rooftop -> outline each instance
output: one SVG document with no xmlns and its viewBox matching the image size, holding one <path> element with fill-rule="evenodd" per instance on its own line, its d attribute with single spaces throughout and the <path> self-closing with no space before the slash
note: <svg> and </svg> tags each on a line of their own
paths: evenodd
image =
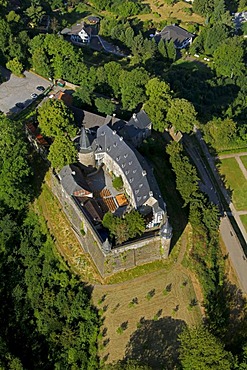
<svg viewBox="0 0 247 370">
<path fill-rule="evenodd" d="M 150 195 L 149 195 L 151 191 L 146 176 L 146 171 L 142 167 L 135 153 L 133 148 L 124 141 L 122 137 L 117 134 L 116 131 L 112 130 L 108 125 L 104 125 L 99 128 L 97 132 L 97 137 L 96 141 L 97 147 L 96 154 L 101 152 L 106 153 L 115 161 L 124 173 L 127 180 L 133 192 L 134 200 L 135 198 L 136 207 L 139 207 L 147 201 Z"/>
<path fill-rule="evenodd" d="M 155 40 L 158 41 L 161 39 L 165 40 L 163 41 L 168 41 L 172 40 L 174 43 L 176 47 L 178 47 L 187 39 L 193 38 L 194 36 L 194 34 L 190 33 L 186 30 L 176 25 L 170 25 L 165 27 L 164 27 L 161 32 L 155 35 Z"/>
</svg>

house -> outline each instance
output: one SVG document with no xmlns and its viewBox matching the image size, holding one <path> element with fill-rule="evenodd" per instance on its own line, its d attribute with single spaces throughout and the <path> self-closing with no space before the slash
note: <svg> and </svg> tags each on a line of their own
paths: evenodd
<svg viewBox="0 0 247 370">
<path fill-rule="evenodd" d="M 61 31 L 61 34 L 70 36 L 70 39 L 72 43 L 87 44 L 89 44 L 91 39 L 91 33 L 92 31 L 90 26 L 85 24 L 83 21 L 79 23 L 78 23 L 70 28 L 66 28 Z"/>
<path fill-rule="evenodd" d="M 161 32 L 155 34 L 154 38 L 158 43 L 161 39 L 167 42 L 171 40 L 172 40 L 174 44 L 176 49 L 182 49 L 186 47 L 191 44 L 194 37 L 194 34 L 190 33 L 186 30 L 176 25 L 171 25 L 163 28 Z"/>
</svg>

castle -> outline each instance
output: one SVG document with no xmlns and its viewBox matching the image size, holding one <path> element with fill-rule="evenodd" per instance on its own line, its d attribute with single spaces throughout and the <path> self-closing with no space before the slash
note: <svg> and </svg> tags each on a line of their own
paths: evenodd
<svg viewBox="0 0 247 370">
<path fill-rule="evenodd" d="M 90 254 L 102 276 L 133 267 L 139 264 L 167 257 L 169 253 L 170 243 L 172 235 L 172 229 L 168 221 L 166 206 L 150 166 L 137 149 L 142 144 L 143 140 L 150 136 L 152 124 L 144 109 L 133 115 L 129 121 L 125 121 L 112 116 L 102 117 L 89 112 L 79 110 L 75 108 L 74 113 L 82 124 L 80 135 L 74 139 L 78 149 L 79 165 L 73 164 L 65 166 L 58 174 L 60 188 L 55 185 L 55 192 L 61 202 L 84 249 Z M 133 209 L 137 210 L 145 218 L 146 231 L 142 237 L 117 246 L 110 243 L 106 231 L 102 226 L 103 215 L 108 211 L 117 216 L 121 216 Z M 112 180 L 119 176 L 122 181 L 122 189 L 115 189 L 112 185 Z M 82 235 L 80 231 L 82 223 L 85 235 Z"/>
</svg>

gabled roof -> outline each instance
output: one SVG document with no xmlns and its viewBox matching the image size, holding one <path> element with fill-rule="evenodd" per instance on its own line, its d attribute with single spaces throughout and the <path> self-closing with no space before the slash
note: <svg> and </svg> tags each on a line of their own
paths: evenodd
<svg viewBox="0 0 247 370">
<path fill-rule="evenodd" d="M 176 47 L 180 47 L 183 42 L 187 39 L 193 38 L 195 36 L 191 33 L 190 33 L 186 30 L 178 26 L 174 25 L 171 25 L 164 27 L 161 32 L 156 35 L 155 36 L 155 40 L 158 41 L 161 39 L 165 40 L 163 41 L 168 41 L 172 40 L 174 43 Z"/>
<path fill-rule="evenodd" d="M 143 129 L 147 128 L 151 123 L 151 121 L 150 119 L 144 110 L 139 111 L 141 112 L 135 113 L 133 114 L 131 118 L 127 123 L 128 126 L 133 126 L 138 128 Z"/>
<path fill-rule="evenodd" d="M 86 196 L 87 195 L 92 194 L 92 192 L 85 179 L 84 178 L 82 173 L 80 169 L 76 166 L 72 164 L 71 165 L 67 165 L 61 169 L 59 173 L 59 177 L 62 185 L 67 194 L 70 195 Z"/>
<path fill-rule="evenodd" d="M 99 115 L 80 109 L 73 106 L 71 109 L 74 115 L 75 120 L 78 126 L 81 127 L 82 123 L 86 129 L 96 128 L 101 126 L 105 124 L 105 117 L 103 117 Z"/>
<path fill-rule="evenodd" d="M 123 140 L 123 138 L 118 135 L 116 131 L 112 130 L 108 125 L 104 125 L 99 128 L 97 132 L 97 140 L 96 138 L 97 148 L 96 153 L 107 153 L 112 159 L 121 169 L 125 175 L 125 177 L 129 184 L 133 194 L 137 208 L 146 202 L 150 196 L 150 188 L 149 184 L 147 180 L 146 171 L 144 171 L 136 155 L 135 150 Z"/>
<path fill-rule="evenodd" d="M 78 35 L 81 30 L 83 29 L 89 34 L 91 30 L 90 26 L 86 25 L 83 21 L 81 22 L 71 26 L 71 28 L 64 28 L 61 32 L 62 35 Z"/>
</svg>

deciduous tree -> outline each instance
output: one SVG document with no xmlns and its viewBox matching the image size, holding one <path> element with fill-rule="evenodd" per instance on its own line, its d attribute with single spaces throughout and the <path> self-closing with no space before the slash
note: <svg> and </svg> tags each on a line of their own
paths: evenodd
<svg viewBox="0 0 247 370">
<path fill-rule="evenodd" d="M 167 117 L 166 118 L 169 123 L 174 127 L 176 131 L 179 131 L 188 133 L 192 131 L 195 124 L 196 124 L 197 120 L 196 118 L 197 114 L 194 107 L 192 103 L 191 103 L 185 99 L 180 99 L 176 98 L 172 100 L 171 99 L 171 103 L 167 113 Z"/>
<path fill-rule="evenodd" d="M 75 137 L 76 130 L 74 124 L 74 119 L 73 115 L 66 105 L 61 100 L 51 99 L 47 99 L 38 110 L 38 118 L 39 126 L 43 134 L 50 137 L 62 136 L 67 135 L 71 138 Z"/>
<path fill-rule="evenodd" d="M 226 351 L 220 341 L 211 334 L 202 326 L 190 329 L 187 327 L 180 336 L 180 358 L 183 370 L 220 370 L 224 369 L 227 370 L 231 370 L 233 363 L 233 359 L 230 353 Z"/>
<path fill-rule="evenodd" d="M 73 163 L 77 161 L 77 151 L 74 144 L 71 140 L 64 136 L 57 136 L 54 141 L 50 147 L 48 158 L 51 163 L 52 167 L 58 170 L 59 170 L 66 165 Z"/>
</svg>

